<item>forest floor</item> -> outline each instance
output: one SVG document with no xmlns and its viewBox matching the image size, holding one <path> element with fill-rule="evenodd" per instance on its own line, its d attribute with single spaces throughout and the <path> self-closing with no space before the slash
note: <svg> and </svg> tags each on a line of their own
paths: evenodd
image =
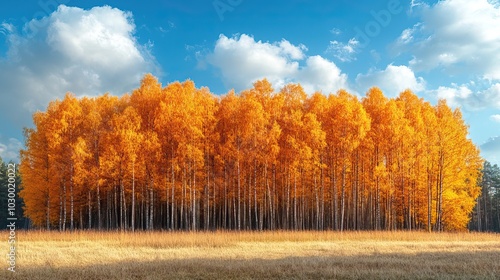
<svg viewBox="0 0 500 280">
<path fill-rule="evenodd" d="M 133 233 L 80 231 L 68 233 L 37 231 L 16 231 L 16 272 L 8 271 L 7 255 L 9 251 L 8 232 L 2 231 L 5 241 L 0 241 L 0 247 L 3 258 L 1 262 L 0 279 L 498 279 L 500 272 L 500 234 L 399 232 L 318 232 L 314 231 L 300 232 L 279 231 L 259 232 L 140 232 Z"/>
</svg>

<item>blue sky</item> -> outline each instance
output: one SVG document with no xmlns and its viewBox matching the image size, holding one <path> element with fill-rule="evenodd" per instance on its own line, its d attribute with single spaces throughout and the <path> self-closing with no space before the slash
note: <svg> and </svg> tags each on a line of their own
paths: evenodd
<svg viewBox="0 0 500 280">
<path fill-rule="evenodd" d="M 152 1 L 147 4 L 137 1 L 36 0 L 17 3 L 3 3 L 0 12 L 0 89 L 2 100 L 0 107 L 0 157 L 17 160 L 19 150 L 23 145 L 22 127 L 31 126 L 31 114 L 37 110 L 44 110 L 50 100 L 63 97 L 67 90 L 79 95 L 93 96 L 107 92 L 120 95 L 137 87 L 143 74 L 149 72 L 157 76 L 163 84 L 178 80 L 193 79 L 198 86 L 208 86 L 213 93 L 223 94 L 234 87 L 237 91 L 247 88 L 257 79 L 267 77 L 277 89 L 287 82 L 300 82 L 309 93 L 320 91 L 327 93 L 343 88 L 362 97 L 370 86 L 380 86 L 387 96 L 394 97 L 407 87 L 434 105 L 440 97 L 446 99 L 451 106 L 461 108 L 466 121 L 470 126 L 470 137 L 480 148 L 484 157 L 494 163 L 500 163 L 500 25 L 500 2 L 496 0 L 457 0 L 311 1 L 301 0 L 279 1 L 220 0 Z"/>
</svg>

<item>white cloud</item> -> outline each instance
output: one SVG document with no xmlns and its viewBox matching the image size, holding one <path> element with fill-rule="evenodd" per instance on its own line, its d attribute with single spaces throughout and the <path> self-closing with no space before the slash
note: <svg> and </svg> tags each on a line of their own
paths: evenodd
<svg viewBox="0 0 500 280">
<path fill-rule="evenodd" d="M 496 83 L 478 95 L 477 99 L 476 97 L 478 104 L 485 107 L 488 106 L 492 106 L 495 108 L 500 109 L 500 83 Z"/>
<path fill-rule="evenodd" d="M 283 54 L 288 55 L 291 59 L 295 60 L 299 60 L 303 59 L 306 55 L 302 52 L 307 50 L 307 48 L 303 45 L 296 46 L 292 45 L 289 41 L 285 40 L 282 40 L 279 45 L 281 49 Z"/>
<path fill-rule="evenodd" d="M 331 34 L 335 35 L 339 35 L 343 32 L 339 29 L 337 28 L 332 28 L 330 31 Z"/>
<path fill-rule="evenodd" d="M 293 82 L 302 84 L 307 93 L 318 90 L 326 92 L 334 92 L 347 85 L 347 78 L 333 62 L 319 56 L 313 56 L 307 57 L 304 52 L 308 49 L 303 45 L 294 45 L 284 39 L 280 42 L 269 43 L 269 42 L 256 41 L 250 35 L 242 34 L 241 36 L 229 38 L 221 34 L 217 41 L 214 50 L 206 56 L 206 61 L 220 70 L 223 80 L 227 86 L 233 87 L 237 90 L 242 90 L 251 87 L 253 82 L 262 78 L 266 78 L 278 89 L 288 83 Z M 299 65 L 305 59 L 305 65 Z"/>
<path fill-rule="evenodd" d="M 375 70 L 371 69 L 367 74 L 358 74 L 356 78 L 356 83 L 361 92 L 366 92 L 371 87 L 376 86 L 382 89 L 387 96 L 395 96 L 406 89 L 410 89 L 415 92 L 422 92 L 425 88 L 425 80 L 421 77 L 417 78 L 412 70 L 406 66 L 395 66 L 391 64 L 386 67 L 386 70 Z"/>
<path fill-rule="evenodd" d="M 12 96 L 16 96 L 15 100 L 20 103 L 21 107 L 30 108 L 31 104 L 39 108 L 55 97 L 62 97 L 66 91 L 71 91 L 77 94 L 96 94 L 108 91 L 117 94 L 121 94 L 131 89 L 139 83 L 140 79 L 145 72 L 156 70 L 155 60 L 150 54 L 147 46 L 139 45 L 134 36 L 135 26 L 132 19 L 132 14 L 109 6 L 97 7 L 88 10 L 60 5 L 56 11 L 49 16 L 39 20 L 35 19 L 26 24 L 24 34 L 11 33 L 8 37 L 9 47 L 8 59 L 0 64 L 1 82 L 4 92 Z"/>
<path fill-rule="evenodd" d="M 158 29 L 161 33 L 165 33 L 164 34 L 169 32 L 175 29 L 176 29 L 177 26 L 171 21 L 168 21 L 166 26 L 159 26 Z"/>
<path fill-rule="evenodd" d="M 317 91 L 322 91 L 326 93 L 335 92 L 340 88 L 347 89 L 347 75 L 342 73 L 340 69 L 332 62 L 320 56 L 312 56 L 307 59 L 306 64 L 296 75 L 296 80 L 300 82 L 306 92 L 311 93 Z"/>
<path fill-rule="evenodd" d="M 223 35 L 220 36 L 216 43 L 213 53 L 209 54 L 207 58 L 209 63 L 219 68 L 222 74 L 222 77 L 229 86 L 234 87 L 238 90 L 250 87 L 255 80 L 261 79 L 266 77 L 274 84 L 288 82 L 283 80 L 298 71 L 299 63 L 291 59 L 285 55 L 285 50 L 281 48 L 279 44 L 264 43 L 260 41 L 256 42 L 253 37 L 244 34 L 237 38 L 229 38 Z"/>
<path fill-rule="evenodd" d="M 453 107 L 458 107 L 467 99 L 472 95 L 472 91 L 466 86 L 468 85 L 463 85 L 459 86 L 455 84 L 452 84 L 452 87 L 448 87 L 440 86 L 437 90 L 433 91 L 435 92 L 438 99 L 443 99 L 447 100 L 448 105 L 452 106 Z"/>
<path fill-rule="evenodd" d="M 473 90 L 474 83 L 459 85 L 452 83 L 450 87 L 440 86 L 439 89 L 428 91 L 441 99 L 446 99 L 449 105 L 455 107 L 461 107 L 467 110 L 472 111 L 483 109 L 490 107 L 500 109 L 500 83 L 494 84 L 484 90 Z"/>
<path fill-rule="evenodd" d="M 413 38 L 413 34 L 412 36 L 413 30 L 411 29 L 405 29 L 402 33 L 400 37 L 400 41 L 405 44 L 410 42 Z"/>
<path fill-rule="evenodd" d="M 483 0 L 445 0 L 437 2 L 434 6 L 429 6 L 418 1 L 412 1 L 412 6 L 422 5 L 421 13 L 422 23 L 411 28 L 403 31 L 397 42 L 399 50 L 411 53 L 414 57 L 410 62 L 411 68 L 417 71 L 441 68 L 453 73 L 460 72 L 477 76 L 490 80 L 500 80 L 500 51 L 500 33 L 497 28 L 500 24 L 500 9 L 498 2 Z"/>
<path fill-rule="evenodd" d="M 495 122 L 496 122 L 500 123 L 500 115 L 498 114 L 490 116 L 490 119 L 494 121 Z"/>
<path fill-rule="evenodd" d="M 414 38 L 413 35 L 416 31 L 417 27 L 418 29 L 419 23 L 412 28 L 408 28 L 404 30 L 403 31 L 397 41 L 398 44 L 400 45 L 404 45 L 412 42 Z"/>
<path fill-rule="evenodd" d="M 115 72 L 122 71 L 127 67 L 143 63 L 144 59 L 136 45 L 135 40 L 130 36 L 135 27 L 131 21 L 131 14 L 117 9 L 112 9 L 108 7 L 99 8 L 95 8 L 90 11 L 62 6 L 61 6 L 50 18 L 55 19 L 48 25 L 46 42 L 51 49 L 59 52 L 62 56 L 78 62 L 84 66 L 92 69 L 94 73 L 100 72 L 103 70 Z"/>
<path fill-rule="evenodd" d="M 5 147 L 9 147 L 5 139 L 12 136 L 20 138 L 22 127 L 31 125 L 31 113 L 36 110 L 44 110 L 50 100 L 63 97 L 66 92 L 70 91 L 78 95 L 94 95 L 108 92 L 119 94 L 129 91 L 138 85 L 144 73 L 157 71 L 156 62 L 149 52 L 148 46 L 140 45 L 134 36 L 135 28 L 131 14 L 108 6 L 94 8 L 87 10 L 61 5 L 51 14 L 43 18 L 30 20 L 19 33 L 12 24 L 2 24 L 3 30 L 7 32 L 7 42 L 8 50 L 5 58 L 0 61 L 0 83 L 2 87 L 2 100 L 0 107 L 4 117 L 0 125 L 0 131 L 6 136 L 0 139 Z"/>
<path fill-rule="evenodd" d="M 6 144 L 0 143 L 0 156 L 4 162 L 7 162 L 11 160 L 15 162 L 19 162 L 19 150 L 22 149 L 24 145 L 18 140 L 14 138 L 9 138 Z"/>
<path fill-rule="evenodd" d="M 338 59 L 343 62 L 347 62 L 357 59 L 353 56 L 357 52 L 356 50 L 359 46 L 359 41 L 354 38 L 351 38 L 347 43 L 343 43 L 335 40 L 336 41 L 331 41 L 329 47 L 327 48 L 327 52 L 329 53 L 333 53 L 334 57 Z"/>
</svg>

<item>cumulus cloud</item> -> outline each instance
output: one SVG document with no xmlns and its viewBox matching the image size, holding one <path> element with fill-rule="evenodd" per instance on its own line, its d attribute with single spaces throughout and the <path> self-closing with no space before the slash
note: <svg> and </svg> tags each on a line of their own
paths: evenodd
<svg viewBox="0 0 500 280">
<path fill-rule="evenodd" d="M 110 91 L 117 94 L 121 94 L 130 89 L 139 82 L 140 78 L 145 72 L 155 70 L 155 63 L 146 46 L 139 45 L 134 36 L 135 26 L 132 19 L 132 14 L 108 6 L 102 7 L 96 7 L 88 10 L 60 5 L 56 11 L 49 16 L 41 19 L 34 19 L 24 26 L 24 32 L 12 32 L 7 36 L 9 48 L 7 59 L 0 63 L 1 83 L 6 94 L 16 96 L 15 100 L 19 102 L 20 107 L 33 110 L 45 105 L 48 100 L 63 96 L 66 91 L 71 91 L 77 94 L 96 94 Z"/>
<path fill-rule="evenodd" d="M 299 70 L 299 63 L 286 55 L 288 51 L 280 46 L 285 43 L 264 43 L 260 41 L 256 42 L 253 37 L 244 34 L 238 37 L 229 38 L 223 35 L 220 36 L 216 43 L 213 53 L 209 54 L 207 58 L 208 62 L 221 70 L 222 77 L 227 84 L 239 90 L 249 87 L 256 80 L 267 77 L 271 82 L 281 84 L 289 81 L 285 80 Z"/>
<path fill-rule="evenodd" d="M 48 101 L 63 97 L 66 92 L 70 91 L 78 95 L 94 95 L 108 92 L 119 94 L 129 91 L 139 84 L 141 78 L 144 73 L 157 71 L 157 65 L 147 46 L 139 44 L 134 36 L 135 27 L 131 13 L 107 6 L 93 8 L 89 10 L 61 5 L 52 14 L 40 19 L 33 19 L 19 29 L 10 24 L 2 23 L 2 30 L 6 35 L 6 41 L 8 48 L 5 58 L 0 61 L 0 83 L 2 87 L 2 101 L 0 108 L 6 117 L 0 125 L 1 132 L 20 135 L 23 127 L 30 125 L 32 111 L 45 109 Z M 2 147 L 9 147 L 10 140 L 1 136 L 0 141 Z M 17 130 L 12 132 L 13 126 Z"/>
<path fill-rule="evenodd" d="M 307 48 L 303 45 L 296 46 L 292 45 L 289 41 L 285 40 L 282 40 L 279 44 L 280 49 L 281 47 L 282 52 L 284 55 L 288 55 L 291 59 L 295 60 L 299 60 L 304 59 L 305 55 L 303 51 L 307 51 Z"/>
<path fill-rule="evenodd" d="M 301 83 L 306 91 L 310 93 L 317 90 L 321 90 L 325 92 L 334 92 L 347 86 L 347 75 L 342 73 L 334 63 L 320 56 L 306 56 L 307 48 L 303 45 L 294 45 L 284 39 L 280 42 L 273 43 L 258 41 L 246 34 L 230 38 L 220 34 L 213 51 L 206 56 L 207 63 L 219 69 L 223 80 L 227 86 L 240 90 L 251 87 L 253 82 L 266 77 L 277 89 L 290 82 Z"/>
<path fill-rule="evenodd" d="M 334 57 L 338 59 L 343 62 L 347 62 L 357 59 L 353 56 L 357 52 L 356 50 L 359 46 L 359 41 L 354 38 L 351 38 L 347 43 L 343 43 L 335 40 L 336 41 L 331 41 L 329 46 L 327 50 L 328 53 L 333 53 Z"/>
<path fill-rule="evenodd" d="M 366 91 L 371 87 L 376 86 L 382 89 L 387 96 L 395 96 L 406 89 L 410 89 L 415 92 L 422 92 L 425 88 L 425 80 L 421 77 L 416 77 L 413 71 L 408 66 L 395 66 L 391 64 L 386 67 L 386 70 L 376 70 L 372 69 L 366 74 L 358 74 L 356 78 L 356 83 L 362 92 Z"/>
<path fill-rule="evenodd" d="M 468 0 L 442 0 L 431 6 L 412 0 L 412 6 L 423 5 L 420 10 L 422 22 L 410 29 L 404 30 L 396 43 L 400 51 L 406 51 L 414 55 L 409 65 L 416 71 L 427 70 L 437 68 L 442 68 L 450 72 L 459 72 L 475 75 L 490 80 L 500 80 L 500 51 L 500 34 L 497 29 L 500 24 L 500 6 L 497 1 L 479 0 L 472 1 Z"/>
<path fill-rule="evenodd" d="M 442 86 L 435 90 L 429 92 L 434 94 L 441 99 L 446 99 L 449 105 L 455 107 L 460 107 L 470 111 L 479 110 L 492 107 L 500 110 L 500 83 L 497 83 L 484 90 L 476 90 L 470 89 L 475 85 L 471 84 L 465 84 L 461 85 L 453 84 L 450 87 Z"/>
<path fill-rule="evenodd" d="M 462 106 L 460 105 L 464 103 L 465 99 L 466 100 L 472 95 L 472 91 L 466 86 L 468 85 L 463 85 L 459 86 L 453 83 L 451 87 L 440 86 L 435 92 L 438 99 L 446 99 L 449 106 L 456 107 Z"/>
<path fill-rule="evenodd" d="M 307 58 L 306 65 L 296 75 L 296 80 L 300 82 L 306 92 L 311 93 L 317 91 L 322 91 L 326 93 L 335 92 L 339 89 L 348 89 L 347 80 L 347 75 L 342 73 L 340 69 L 335 64 L 320 56 L 312 56 Z"/>
</svg>

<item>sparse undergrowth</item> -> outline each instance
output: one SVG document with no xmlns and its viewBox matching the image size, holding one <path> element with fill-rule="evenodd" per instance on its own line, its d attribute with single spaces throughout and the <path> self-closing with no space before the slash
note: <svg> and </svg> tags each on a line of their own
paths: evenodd
<svg viewBox="0 0 500 280">
<path fill-rule="evenodd" d="M 0 279 L 319 279 L 323 278 L 350 279 L 494 279 L 500 274 L 500 234 L 400 232 L 353 232 L 309 231 L 301 232 L 279 231 L 257 232 L 109 232 L 80 231 L 71 233 L 36 231 L 24 232 L 18 231 L 16 273 L 6 271 L 7 265 L 0 273 Z M 2 252 L 8 251 L 8 242 L 2 242 Z"/>
</svg>

